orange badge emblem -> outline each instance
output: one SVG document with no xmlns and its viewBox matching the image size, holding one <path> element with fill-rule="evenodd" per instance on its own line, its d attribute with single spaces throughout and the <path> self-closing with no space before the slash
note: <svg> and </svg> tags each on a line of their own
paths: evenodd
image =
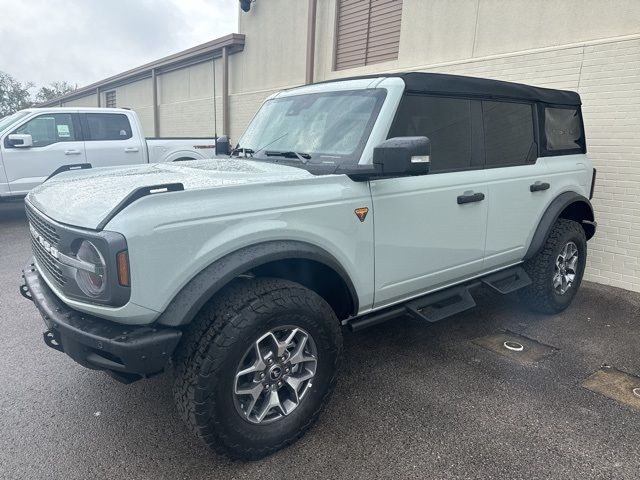
<svg viewBox="0 0 640 480">
<path fill-rule="evenodd" d="M 362 207 L 361 208 L 357 208 L 354 212 L 361 222 L 364 222 L 369 210 L 368 207 Z"/>
</svg>

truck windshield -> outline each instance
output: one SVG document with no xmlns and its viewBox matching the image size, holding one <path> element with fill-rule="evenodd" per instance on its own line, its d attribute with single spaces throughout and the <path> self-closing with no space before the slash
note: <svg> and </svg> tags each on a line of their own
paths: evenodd
<svg viewBox="0 0 640 480">
<path fill-rule="evenodd" d="M 301 158 L 308 159 L 308 163 L 337 165 L 347 163 L 357 163 L 385 98 L 386 91 L 382 89 L 368 89 L 366 90 L 338 91 L 290 96 L 268 100 L 257 113 L 238 143 L 239 151 L 251 152 L 256 158 L 301 163 Z"/>
<path fill-rule="evenodd" d="M 0 132 L 2 131 L 16 121 L 30 113 L 26 111 L 19 111 L 10 115 L 0 118 Z"/>
</svg>

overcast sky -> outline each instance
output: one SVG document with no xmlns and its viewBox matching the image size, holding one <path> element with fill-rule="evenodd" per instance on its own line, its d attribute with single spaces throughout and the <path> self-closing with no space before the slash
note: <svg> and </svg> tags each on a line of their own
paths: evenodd
<svg viewBox="0 0 640 480">
<path fill-rule="evenodd" d="M 238 0 L 0 0 L 0 69 L 23 82 L 31 81 L 39 86 L 59 79 L 83 86 L 159 58 L 237 31 Z"/>
</svg>

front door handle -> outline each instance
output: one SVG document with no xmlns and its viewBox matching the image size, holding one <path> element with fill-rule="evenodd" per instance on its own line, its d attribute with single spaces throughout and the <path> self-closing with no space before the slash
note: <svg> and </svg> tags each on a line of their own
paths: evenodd
<svg viewBox="0 0 640 480">
<path fill-rule="evenodd" d="M 542 191 L 546 190 L 550 188 L 550 184 L 546 182 L 534 182 L 536 183 L 530 185 L 530 192 Z"/>
<path fill-rule="evenodd" d="M 138 147 L 127 147 L 123 150 L 127 153 L 132 153 L 140 151 Z"/>
<path fill-rule="evenodd" d="M 81 151 L 79 150 L 72 149 L 68 150 L 65 150 L 64 153 L 66 155 L 77 155 L 81 154 Z"/>
<path fill-rule="evenodd" d="M 482 201 L 485 199 L 485 195 L 482 193 L 470 193 L 472 194 L 467 194 L 461 195 L 457 197 L 457 202 L 458 204 L 462 204 L 478 202 Z"/>
</svg>

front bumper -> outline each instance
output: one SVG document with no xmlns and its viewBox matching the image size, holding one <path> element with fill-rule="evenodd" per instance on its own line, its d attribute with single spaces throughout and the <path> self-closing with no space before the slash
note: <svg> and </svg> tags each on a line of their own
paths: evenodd
<svg viewBox="0 0 640 480">
<path fill-rule="evenodd" d="M 48 329 L 44 334 L 45 343 L 52 348 L 63 352 L 82 365 L 88 368 L 106 371 L 119 380 L 127 383 L 163 371 L 182 335 L 180 330 L 166 327 L 122 325 L 79 312 L 72 309 L 58 299 L 42 278 L 32 259 L 23 271 L 24 284 L 20 286 L 20 293 L 26 298 L 34 302 L 41 314 Z"/>
</svg>

